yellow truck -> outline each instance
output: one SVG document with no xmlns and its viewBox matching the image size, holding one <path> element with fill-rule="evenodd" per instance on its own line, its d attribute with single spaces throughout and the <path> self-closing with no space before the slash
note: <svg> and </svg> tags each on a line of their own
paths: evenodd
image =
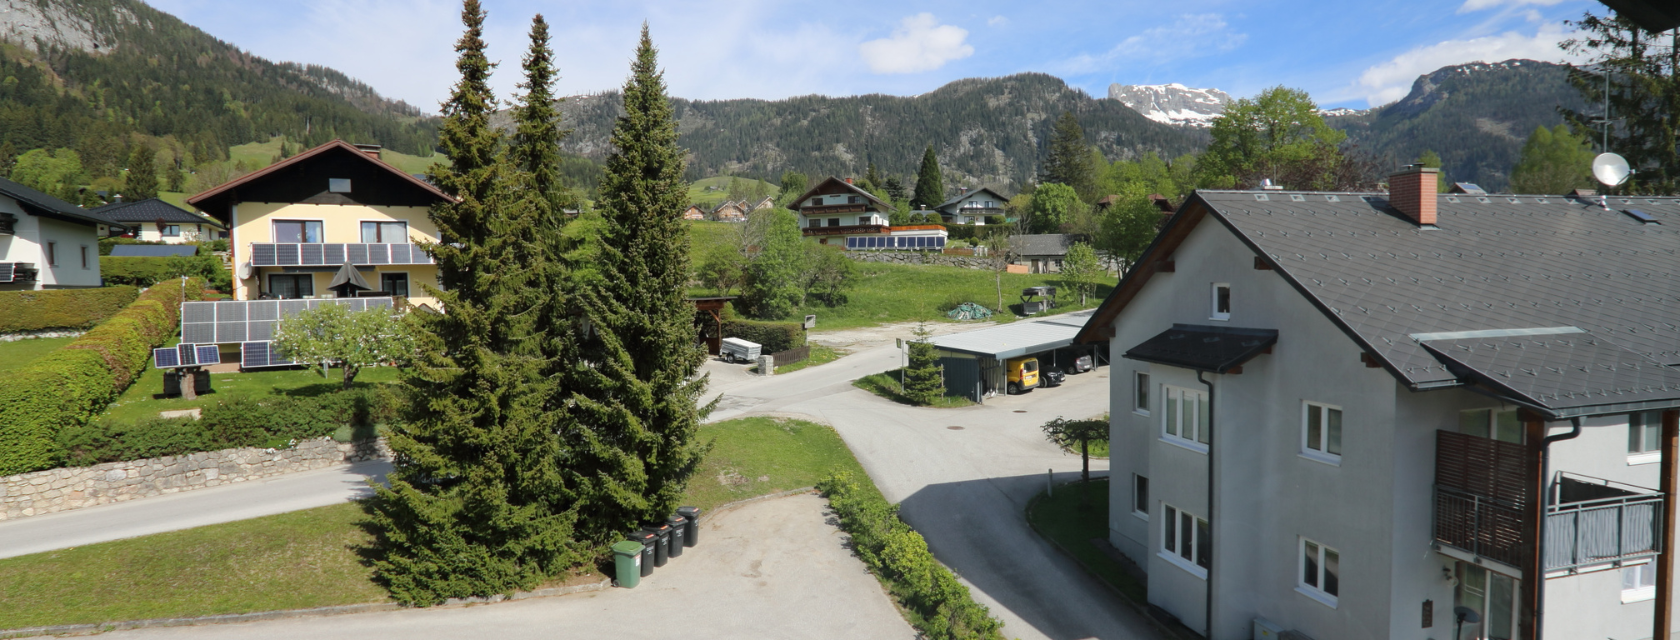
<svg viewBox="0 0 1680 640">
<path fill-rule="evenodd" d="M 1033 357 L 1024 357 L 1006 360 L 1007 394 L 1016 395 L 1032 389 L 1039 385 L 1039 367 L 1037 359 Z"/>
</svg>

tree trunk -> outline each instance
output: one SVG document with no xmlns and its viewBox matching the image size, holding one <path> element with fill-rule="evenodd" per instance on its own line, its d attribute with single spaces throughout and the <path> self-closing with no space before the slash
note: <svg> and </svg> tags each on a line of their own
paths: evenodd
<svg viewBox="0 0 1680 640">
<path fill-rule="evenodd" d="M 1088 440 L 1082 439 L 1080 442 L 1081 446 L 1082 464 L 1082 482 L 1088 484 L 1090 479 L 1089 472 Z"/>
<path fill-rule="evenodd" d="M 350 390 L 352 386 L 353 380 L 356 373 L 356 368 L 346 363 L 342 365 L 343 373 L 343 390 Z"/>
</svg>

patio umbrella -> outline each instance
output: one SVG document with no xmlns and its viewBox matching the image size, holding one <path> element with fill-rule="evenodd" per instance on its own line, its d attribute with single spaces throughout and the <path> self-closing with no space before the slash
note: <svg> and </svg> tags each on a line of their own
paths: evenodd
<svg viewBox="0 0 1680 640">
<path fill-rule="evenodd" d="M 327 288 L 337 293 L 338 297 L 354 297 L 356 290 L 369 290 L 373 289 L 350 262 L 346 261 L 335 274 L 331 282 Z"/>
</svg>

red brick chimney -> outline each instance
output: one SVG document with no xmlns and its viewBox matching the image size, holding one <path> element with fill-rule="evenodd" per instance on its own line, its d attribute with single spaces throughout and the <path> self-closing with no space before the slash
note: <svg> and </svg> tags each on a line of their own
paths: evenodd
<svg viewBox="0 0 1680 640">
<path fill-rule="evenodd" d="M 354 146 L 359 150 L 375 159 L 382 159 L 382 146 L 378 144 L 355 144 Z"/>
<path fill-rule="evenodd" d="M 853 184 L 853 178 L 849 177 L 845 179 L 845 181 L 848 185 Z"/>
<path fill-rule="evenodd" d="M 1413 164 L 1389 176 L 1389 203 L 1404 216 L 1419 225 L 1435 225 L 1437 216 L 1437 184 L 1439 176 L 1439 169 Z"/>
</svg>

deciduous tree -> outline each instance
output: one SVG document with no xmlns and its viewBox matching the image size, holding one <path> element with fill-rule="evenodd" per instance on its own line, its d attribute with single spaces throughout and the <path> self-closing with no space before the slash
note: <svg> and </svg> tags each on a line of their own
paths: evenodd
<svg viewBox="0 0 1680 640">
<path fill-rule="evenodd" d="M 1071 449 L 1078 446 L 1082 459 L 1082 482 L 1089 483 L 1090 479 L 1089 466 L 1089 442 L 1108 440 L 1108 421 L 1099 419 L 1081 420 L 1069 420 L 1059 417 L 1043 425 L 1042 429 L 1048 440 L 1060 446 Z"/>
<path fill-rule="evenodd" d="M 1609 116 L 1618 121 L 1609 133 L 1608 150 L 1624 156 L 1636 172 L 1620 189 L 1626 193 L 1671 194 L 1680 189 L 1680 29 L 1657 34 L 1645 32 L 1628 19 L 1614 15 L 1602 17 L 1589 14 L 1571 24 L 1578 35 L 1561 43 L 1562 49 L 1587 59 L 1572 70 L 1570 79 L 1590 106 L 1583 110 L 1560 109 L 1574 130 L 1596 142 L 1602 139 L 1602 125 L 1595 124 L 1606 102 L 1606 72 L 1609 76 Z"/>
<path fill-rule="evenodd" d="M 1077 210 L 1087 206 L 1081 199 L 1073 187 L 1058 183 L 1047 183 L 1039 186 L 1032 195 L 1026 218 L 1023 223 L 1028 233 L 1039 234 L 1059 233 L 1063 225 L 1071 221 Z"/>
<path fill-rule="evenodd" d="M 342 304 L 325 304 L 286 317 L 279 322 L 274 333 L 274 348 L 291 359 L 309 366 L 325 376 L 327 366 L 336 365 L 341 368 L 343 389 L 350 389 L 356 376 L 363 368 L 385 364 L 404 364 L 415 354 L 415 345 L 407 325 L 390 309 L 371 309 L 363 311 L 352 311 Z"/>
<path fill-rule="evenodd" d="M 763 319 L 779 319 L 789 316 L 803 301 L 802 278 L 805 268 L 806 255 L 796 214 L 786 209 L 777 208 L 753 212 L 752 217 L 758 218 L 758 226 L 763 230 L 758 252 L 748 265 L 744 292 L 752 316 Z"/>
<path fill-rule="evenodd" d="M 1091 245 L 1083 242 L 1076 242 L 1069 247 L 1063 261 L 1060 273 L 1063 279 L 1063 285 L 1079 296 L 1080 304 L 1084 305 L 1087 299 L 1106 274 L 1101 268 Z"/>
<path fill-rule="evenodd" d="M 1525 143 L 1518 163 L 1511 173 L 1511 190 L 1516 193 L 1547 195 L 1562 195 L 1578 188 L 1592 187 L 1591 164 L 1595 154 L 1587 141 L 1572 134 L 1567 126 L 1561 124 L 1552 129 L 1538 126 Z"/>
<path fill-rule="evenodd" d="M 1348 162 L 1340 148 L 1347 134 L 1327 126 L 1307 92 L 1279 86 L 1269 89 L 1252 99 L 1239 99 L 1213 121 L 1212 142 L 1197 163 L 1199 186 L 1211 188 L 1257 188 L 1266 178 L 1288 189 L 1308 190 L 1355 190 L 1369 186 L 1373 178 L 1363 156 Z"/>
</svg>

